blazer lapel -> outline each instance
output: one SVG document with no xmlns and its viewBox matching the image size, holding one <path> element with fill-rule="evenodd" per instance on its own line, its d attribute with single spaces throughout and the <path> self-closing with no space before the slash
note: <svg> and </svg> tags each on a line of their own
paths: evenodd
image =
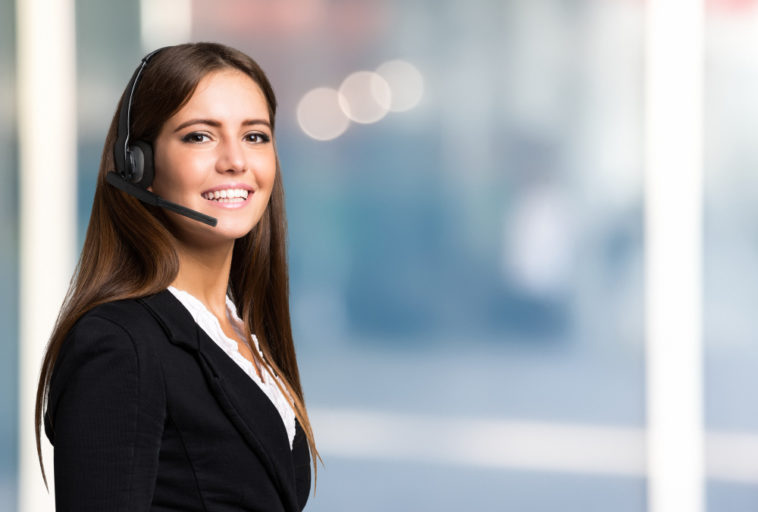
<svg viewBox="0 0 758 512">
<path fill-rule="evenodd" d="M 222 409 L 248 445 L 260 459 L 278 489 L 286 510 L 298 511 L 295 483 L 295 472 L 286 431 L 278 411 L 258 385 L 224 353 L 195 322 L 191 315 L 169 290 L 140 300 L 152 314 L 163 328 L 171 343 L 195 354 L 212 393 Z"/>
</svg>

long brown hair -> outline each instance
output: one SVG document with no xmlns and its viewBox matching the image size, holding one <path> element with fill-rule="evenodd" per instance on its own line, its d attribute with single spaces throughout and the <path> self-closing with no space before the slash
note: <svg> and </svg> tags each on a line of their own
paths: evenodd
<svg viewBox="0 0 758 512">
<path fill-rule="evenodd" d="M 38 383 L 35 412 L 35 431 L 39 463 L 46 483 L 40 443 L 40 428 L 53 370 L 62 345 L 69 331 L 86 312 L 101 304 L 122 299 L 147 296 L 164 290 L 174 281 L 179 269 L 179 259 L 173 247 L 166 217 L 161 210 L 147 205 L 107 184 L 105 178 L 107 172 L 114 170 L 113 146 L 116 139 L 118 108 L 107 134 L 101 159 L 91 215 L 81 255 L 46 350 Z M 291 330 L 286 242 L 286 221 L 282 180 L 277 156 L 275 181 L 269 202 L 261 218 L 252 231 L 235 242 L 230 273 L 230 292 L 247 330 L 256 334 L 265 359 L 279 377 L 294 403 L 295 414 L 305 433 L 312 456 L 314 475 L 319 456 L 305 406 Z M 258 85 L 266 98 L 272 130 L 275 122 L 276 99 L 268 79 L 256 62 L 240 51 L 215 43 L 194 43 L 168 47 L 156 54 L 144 69 L 132 103 L 131 130 L 133 140 L 154 141 L 164 123 L 188 101 L 201 79 L 211 72 L 229 68 L 242 71 Z"/>
</svg>

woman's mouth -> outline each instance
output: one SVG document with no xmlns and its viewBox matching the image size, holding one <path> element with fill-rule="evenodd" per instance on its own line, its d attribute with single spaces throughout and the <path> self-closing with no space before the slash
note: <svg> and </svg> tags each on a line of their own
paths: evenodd
<svg viewBox="0 0 758 512">
<path fill-rule="evenodd" d="M 240 188 L 231 188 L 229 189 L 224 189 L 205 192 L 201 194 L 203 198 L 223 204 L 244 203 L 247 199 L 249 194 L 248 190 Z"/>
</svg>

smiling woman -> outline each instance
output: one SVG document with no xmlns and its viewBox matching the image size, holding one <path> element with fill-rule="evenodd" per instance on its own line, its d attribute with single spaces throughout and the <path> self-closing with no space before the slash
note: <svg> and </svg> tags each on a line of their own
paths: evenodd
<svg viewBox="0 0 758 512">
<path fill-rule="evenodd" d="M 274 142 L 275 96 L 265 75 L 252 59 L 238 51 L 218 44 L 198 43 L 165 48 L 146 56 L 127 87 L 106 139 L 90 221 L 79 264 L 44 358 L 37 395 L 36 426 L 38 449 L 41 423 L 53 446 L 57 511 L 148 510 L 222 510 L 298 511 L 304 508 L 310 488 L 310 466 L 318 457 L 303 398 L 290 324 L 285 244 L 286 234 L 282 181 Z"/>
</svg>

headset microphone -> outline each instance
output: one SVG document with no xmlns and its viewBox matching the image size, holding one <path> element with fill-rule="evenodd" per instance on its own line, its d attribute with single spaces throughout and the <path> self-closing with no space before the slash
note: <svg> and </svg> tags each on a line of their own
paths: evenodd
<svg viewBox="0 0 758 512">
<path fill-rule="evenodd" d="M 132 101 L 142 72 L 150 59 L 163 49 L 158 49 L 144 57 L 128 83 L 119 111 L 117 131 L 117 137 L 114 146 L 114 160 L 116 171 L 106 172 L 106 181 L 111 185 L 135 197 L 144 203 L 153 205 L 170 210 L 179 214 L 214 227 L 217 225 L 217 219 L 188 208 L 166 200 L 146 189 L 151 185 L 154 175 L 154 167 L 152 147 L 147 141 L 139 140 L 130 143 L 130 122 Z"/>
<path fill-rule="evenodd" d="M 170 210 L 179 214 L 214 227 L 217 225 L 217 219 L 194 210 L 166 200 L 151 192 L 126 181 L 113 171 L 106 174 L 106 181 L 111 185 L 135 197 L 145 203 L 161 207 Z"/>
</svg>

